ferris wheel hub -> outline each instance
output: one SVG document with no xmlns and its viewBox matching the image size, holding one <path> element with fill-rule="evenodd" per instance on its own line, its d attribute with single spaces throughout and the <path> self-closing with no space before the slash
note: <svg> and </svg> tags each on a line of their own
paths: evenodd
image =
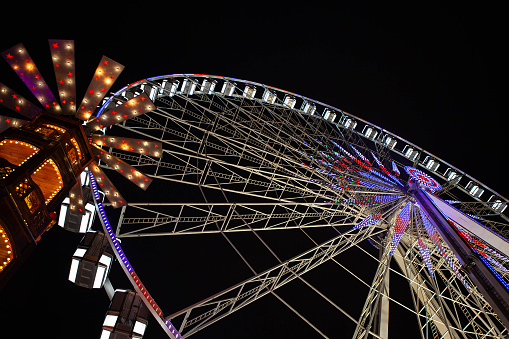
<svg viewBox="0 0 509 339">
<path fill-rule="evenodd" d="M 429 175 L 415 168 L 408 166 L 407 165 L 404 169 L 410 177 L 410 181 L 416 183 L 417 186 L 431 191 L 431 192 L 440 191 L 442 188 L 440 184 L 433 178 Z"/>
</svg>

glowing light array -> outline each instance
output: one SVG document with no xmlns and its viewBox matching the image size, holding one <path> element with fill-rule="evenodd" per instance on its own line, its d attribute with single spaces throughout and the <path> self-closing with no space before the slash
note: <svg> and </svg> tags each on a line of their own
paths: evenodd
<svg viewBox="0 0 509 339">
<path fill-rule="evenodd" d="M 419 213 L 422 221 L 427 233 L 433 244 L 446 261 L 458 278 L 469 292 L 473 292 L 471 288 L 466 281 L 459 272 L 451 258 L 447 254 L 444 249 L 441 241 L 438 234 L 427 217 L 419 207 Z"/>
<path fill-rule="evenodd" d="M 395 162 L 393 160 L 392 163 L 392 168 L 393 172 L 397 175 L 395 176 L 400 176 L 400 172 Z"/>
<path fill-rule="evenodd" d="M 0 256 L 1 254 L 0 260 L 1 258 L 0 265 L 0 272 L 3 271 L 13 258 L 12 246 L 5 230 L 0 226 Z"/>
<path fill-rule="evenodd" d="M 452 205 L 453 204 L 461 203 L 463 201 L 455 200 L 444 200 L 446 203 L 447 201 L 447 203 Z"/>
<path fill-rule="evenodd" d="M 370 152 L 375 161 L 379 166 L 380 169 L 388 176 L 390 180 L 397 184 L 401 186 L 404 186 L 398 179 L 387 170 L 379 160 L 373 153 L 374 152 Z"/>
<path fill-rule="evenodd" d="M 70 202 L 69 204 L 69 208 L 74 212 L 79 213 L 84 215 L 85 213 L 85 203 L 83 196 L 82 184 L 81 183 L 80 177 L 78 177 L 78 181 L 76 183 L 71 189 L 69 193 Z"/>
<path fill-rule="evenodd" d="M 407 202 L 406 204 L 397 216 L 395 222 L 390 254 L 393 255 L 401 239 L 403 234 L 407 227 L 410 222 L 410 209 L 411 203 Z"/>
<path fill-rule="evenodd" d="M 91 120 L 87 125 L 93 132 L 103 128 L 122 122 L 125 120 L 144 114 L 153 110 L 155 106 L 147 95 L 144 93 L 118 106 L 103 113 L 99 116 Z"/>
<path fill-rule="evenodd" d="M 100 103 L 120 74 L 123 70 L 124 66 L 104 56 L 103 56 L 94 74 L 93 78 L 79 107 L 75 117 L 86 122 L 91 117 L 96 108 Z"/>
<path fill-rule="evenodd" d="M 383 180 L 375 177 L 367 173 L 358 171 L 360 172 L 357 172 L 365 177 L 369 178 L 376 181 L 389 186 L 393 186 L 394 184 Z"/>
<path fill-rule="evenodd" d="M 132 182 L 144 190 L 146 190 L 152 181 L 152 179 L 148 177 L 130 165 L 121 160 L 107 152 L 95 146 L 92 148 L 94 155 L 98 158 L 103 162 Z"/>
<path fill-rule="evenodd" d="M 375 188 L 385 190 L 389 190 L 394 191 L 394 189 L 379 185 L 364 181 L 359 181 L 360 184 L 366 187 Z"/>
<path fill-rule="evenodd" d="M 177 339 L 183 338 L 169 320 L 163 320 L 163 312 L 145 287 L 141 280 L 134 270 L 121 247 L 119 242 L 115 235 L 113 230 L 110 224 L 102 204 L 100 201 L 100 196 L 98 190 L 97 183 L 94 175 L 90 175 L 90 181 L 92 189 L 96 202 L 96 206 L 105 229 L 114 247 L 117 256 L 132 278 L 138 289 L 138 294 L 142 294 L 143 296 L 148 302 L 157 315 L 162 319 L 167 327 L 175 337 Z"/>
<path fill-rule="evenodd" d="M 0 84 L 0 103 L 7 108 L 24 116 L 30 119 L 32 119 L 43 110 L 35 105 L 18 93 L 1 83 Z"/>
<path fill-rule="evenodd" d="M 2 55 L 15 72 L 21 79 L 32 93 L 46 110 L 53 113 L 60 114 L 61 112 L 61 108 L 51 91 L 23 44 L 20 43 L 3 52 Z"/>
<path fill-rule="evenodd" d="M 5 147 L 7 147 L 11 148 L 24 147 L 29 153 L 23 152 L 24 155 L 26 153 L 26 157 L 22 161 L 18 163 L 14 163 L 12 158 L 10 162 L 16 165 L 20 166 L 24 163 L 39 151 L 40 149 L 37 147 L 25 142 L 13 139 L 5 139 L 0 141 L 0 147 L 4 145 L 9 145 Z M 17 156 L 19 160 L 19 154 L 17 151 Z M 7 153 L 2 156 L 7 157 Z"/>
<path fill-rule="evenodd" d="M 458 227 L 457 226 L 457 230 L 471 242 L 491 253 L 500 259 L 508 263 L 509 263 L 509 258 L 508 258 L 494 250 L 488 246 L 487 246 L 470 235 L 462 229 Z M 450 223 L 452 220 L 448 219 Z"/>
<path fill-rule="evenodd" d="M 368 226 L 373 225 L 377 223 L 381 220 L 381 214 L 372 214 L 374 215 L 369 215 L 366 217 L 359 223 L 355 226 L 354 225 L 353 229 L 357 229 Z"/>
<path fill-rule="evenodd" d="M 352 145 L 350 143 L 350 146 L 360 158 L 364 161 L 370 166 L 372 166 L 372 165 L 368 159 L 361 153 Z"/>
<path fill-rule="evenodd" d="M 162 158 L 162 143 L 155 141 L 121 137 L 105 136 L 92 134 L 92 142 L 99 146 L 112 147 L 121 150 L 128 151 L 139 154 L 144 154 L 155 157 Z"/>
<path fill-rule="evenodd" d="M 359 184 L 359 180 L 350 178 L 346 176 L 334 173 L 326 170 L 302 163 L 302 165 L 306 166 L 320 173 L 322 173 L 339 179 L 349 184 Z M 335 169 L 341 172 L 342 172 L 342 170 L 333 165 L 329 164 L 326 164 L 326 165 Z"/>
<path fill-rule="evenodd" d="M 73 40 L 49 40 L 50 49 L 58 90 L 58 95 L 62 108 L 62 114 L 73 115 L 77 112 L 76 111 L 75 74 L 74 42 Z"/>
<path fill-rule="evenodd" d="M 423 258 L 429 272 L 432 277 L 434 277 L 434 271 L 431 262 L 428 249 L 424 243 L 421 238 L 418 238 L 418 248 L 422 258 Z"/>
<path fill-rule="evenodd" d="M 377 206 L 394 200 L 401 197 L 401 195 L 380 195 L 378 196 L 371 196 L 364 198 L 357 199 L 353 199 L 338 201 L 339 203 L 349 205 L 366 205 Z"/>
<path fill-rule="evenodd" d="M 505 280 L 490 264 L 486 259 L 486 258 L 479 254 L 479 252 L 475 249 L 471 249 L 476 253 L 477 253 L 479 257 L 493 274 L 502 284 L 505 288 L 505 289 L 509 291 L 509 285 Z"/>
<path fill-rule="evenodd" d="M 97 182 L 108 199 L 114 208 L 116 208 L 127 205 L 126 201 L 111 182 L 104 172 L 94 162 L 91 163 L 89 168 L 91 172 L 95 175 Z"/>
<path fill-rule="evenodd" d="M 337 147 L 351 159 L 356 163 L 365 169 L 369 171 L 371 169 L 363 163 L 357 159 L 347 151 L 336 143 L 334 143 Z"/>
<path fill-rule="evenodd" d="M 507 258 L 497 253 L 482 243 L 478 241 L 456 225 L 452 220 L 448 219 L 449 222 L 453 227 L 462 237 L 469 246 L 474 252 L 480 256 L 482 256 L 488 260 L 500 269 L 509 274 L 509 270 L 502 265 L 491 257 L 486 254 L 478 248 L 475 247 L 474 244 L 494 254 L 498 257 L 505 260 L 507 263 Z"/>
<path fill-rule="evenodd" d="M 432 191 L 432 192 L 437 191 L 442 189 L 441 185 L 435 180 L 430 176 L 423 172 L 419 170 L 409 166 L 406 166 L 404 169 L 410 177 L 411 177 L 416 180 L 424 187 Z"/>
</svg>

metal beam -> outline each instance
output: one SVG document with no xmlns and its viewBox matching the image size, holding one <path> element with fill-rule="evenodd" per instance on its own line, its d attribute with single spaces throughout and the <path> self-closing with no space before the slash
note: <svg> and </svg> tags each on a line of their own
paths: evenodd
<svg viewBox="0 0 509 339">
<path fill-rule="evenodd" d="M 470 278 L 500 318 L 505 327 L 509 329 L 509 292 L 482 260 L 472 251 L 460 234 L 453 229 L 451 225 L 434 204 L 425 192 L 419 188 L 418 184 L 412 181 L 410 191 L 430 221 L 437 230 L 442 238 L 453 252 L 463 266 L 463 269 L 468 273 Z"/>
</svg>

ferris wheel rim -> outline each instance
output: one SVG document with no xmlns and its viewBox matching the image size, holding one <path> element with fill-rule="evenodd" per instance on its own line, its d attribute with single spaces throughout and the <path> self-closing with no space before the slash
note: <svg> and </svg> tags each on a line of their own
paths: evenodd
<svg viewBox="0 0 509 339">
<path fill-rule="evenodd" d="M 504 196 L 467 173 L 432 153 L 405 139 L 392 132 L 385 129 L 355 115 L 315 99 L 310 98 L 303 95 L 276 87 L 261 83 L 232 77 L 217 75 L 186 73 L 173 74 L 154 76 L 138 80 L 123 87 L 112 94 L 99 108 L 97 115 L 101 114 L 114 97 L 119 95 L 129 89 L 144 83 L 158 80 L 183 78 L 210 79 L 228 81 L 251 85 L 292 96 L 298 97 L 305 102 L 308 101 L 321 106 L 321 107 L 330 109 L 340 113 L 346 117 L 352 118 L 365 124 L 365 127 L 370 127 L 378 129 L 382 133 L 386 133 L 386 136 L 396 138 L 395 140 L 405 143 L 405 147 L 414 147 L 414 150 L 421 152 L 434 161 L 448 166 L 452 171 L 456 171 L 456 177 L 466 177 L 473 185 L 488 191 L 493 195 L 486 201 L 480 199 L 474 195 L 470 195 L 474 199 L 488 203 L 493 199 L 499 198 L 498 203 L 509 205 L 509 199 Z M 415 167 L 419 167 L 423 170 L 439 176 L 440 179 L 445 180 L 443 173 L 432 171 L 421 162 L 417 162 Z M 397 151 L 394 146 L 386 148 L 392 152 L 401 155 L 401 151 Z M 332 122 L 339 128 L 345 128 L 342 124 L 338 122 Z M 364 137 L 361 132 L 355 130 L 356 133 Z M 509 216 L 505 218 L 509 223 Z M 220 94 L 217 90 L 214 94 Z M 466 189 L 462 185 L 460 189 Z M 296 109 L 301 113 L 303 111 Z M 503 216 L 503 213 L 498 214 Z M 260 100 L 260 98 L 253 98 Z"/>
</svg>

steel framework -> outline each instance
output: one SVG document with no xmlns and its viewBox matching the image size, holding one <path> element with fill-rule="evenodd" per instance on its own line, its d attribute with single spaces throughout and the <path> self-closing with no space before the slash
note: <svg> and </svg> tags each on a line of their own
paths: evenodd
<svg viewBox="0 0 509 339">
<path fill-rule="evenodd" d="M 178 248 L 181 236 L 207 237 L 211 242 L 224 241 L 241 260 L 236 262 L 250 273 L 235 275 L 233 267 L 230 274 L 240 281 L 163 318 L 165 324 L 171 323 L 180 332 L 172 337 L 189 336 L 267 295 L 273 296 L 323 337 L 334 337 L 338 334 L 319 329 L 307 314 L 279 294 L 278 289 L 293 281 L 300 281 L 330 305 L 349 323 L 354 338 L 387 338 L 393 325 L 389 326 L 389 306 L 393 305 L 416 316 L 416 330 L 424 338 L 502 338 L 507 335 L 508 255 L 493 245 L 493 236 L 484 236 L 487 229 L 494 234 L 507 235 L 507 199 L 446 162 L 393 134 L 341 110 L 304 97 L 268 86 L 232 78 L 200 75 L 171 75 L 142 80 L 124 88 L 108 99 L 101 110 L 115 107 L 144 92 L 155 104 L 157 109 L 102 130 L 106 139 L 110 134 L 156 141 L 162 143 L 163 157 L 153 157 L 142 152 L 138 155 L 103 146 L 108 152 L 149 176 L 155 183 L 144 193 L 121 190 L 129 204 L 109 212 L 116 224 L 114 238 L 123 240 L 135 253 L 136 239 L 152 237 L 157 244 Z M 307 279 L 312 270 L 327 262 L 334 264 L 334 270 L 345 272 L 368 290 L 358 302 L 363 308 L 354 310 L 329 297 Z M 371 282 L 341 261 L 341 253 L 354 253 L 376 263 Z M 442 189 L 435 192 L 402 171 L 407 166 L 418 168 L 440 181 Z M 451 214 L 436 208 L 426 197 L 429 192 L 449 206 L 455 203 L 469 224 L 463 225 L 450 219 Z M 410 297 L 404 300 L 390 294 L 395 276 L 408 282 Z M 192 249 L 182 250 L 191 267 L 205 258 L 193 255 Z M 295 249 L 287 251 L 288 244 L 272 242 L 287 233 Z M 252 246 L 269 255 L 252 255 Z M 303 237 L 307 243 L 302 246 L 294 237 Z M 479 279 L 476 267 L 480 267 L 485 279 Z M 457 250 L 457 241 L 462 241 L 463 253 Z M 498 246 L 508 241 L 498 235 Z M 255 240 L 246 243 L 243 234 Z M 453 234 L 454 242 L 446 235 Z M 206 276 L 211 280 L 222 278 Z"/>
</svg>

